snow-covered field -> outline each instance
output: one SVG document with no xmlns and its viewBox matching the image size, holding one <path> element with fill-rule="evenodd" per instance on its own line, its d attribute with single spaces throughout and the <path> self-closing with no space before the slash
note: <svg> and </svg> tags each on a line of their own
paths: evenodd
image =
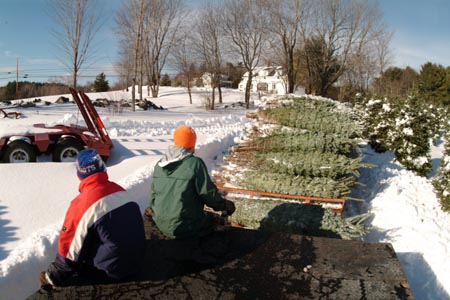
<svg viewBox="0 0 450 300">
<path fill-rule="evenodd" d="M 352 196 L 364 199 L 365 203 L 354 202 L 348 207 L 361 212 L 371 211 L 374 217 L 370 219 L 371 231 L 363 240 L 373 242 L 387 242 L 392 243 L 410 282 L 413 293 L 417 299 L 450 299 L 450 259 L 450 225 L 449 216 L 441 211 L 429 180 L 415 175 L 396 164 L 391 153 L 378 154 L 365 147 L 366 162 L 377 164 L 376 168 L 362 170 L 360 181 L 366 184 L 353 192 Z M 114 143 L 115 147 L 107 164 L 110 178 L 128 189 L 143 212 L 148 202 L 153 165 L 172 142 L 172 132 L 180 124 L 192 125 L 198 132 L 197 155 L 204 159 L 210 171 L 217 169 L 229 146 L 233 145 L 242 136 L 245 124 L 253 122 L 245 117 L 246 109 L 231 105 L 243 100 L 243 94 L 234 90 L 224 90 L 224 106 L 214 111 L 204 111 L 205 90 L 195 90 L 192 106 L 185 90 L 176 88 L 162 88 L 159 98 L 150 100 L 167 110 L 156 110 L 114 113 L 106 109 L 97 109 Z M 23 299 L 38 289 L 38 273 L 47 267 L 56 255 L 58 232 L 70 200 L 77 194 L 78 183 L 74 163 L 54 163 L 46 156 L 39 158 L 40 163 L 18 164 L 0 164 L 0 299 Z M 57 104 L 48 106 L 40 105 L 35 108 L 21 109 L 22 119 L 0 119 L 0 135 L 27 128 L 36 123 L 57 124 L 75 122 L 82 119 L 75 104 Z M 91 99 L 106 98 L 117 100 L 130 98 L 129 93 L 119 92 L 88 94 Z M 443 145 L 433 148 L 433 156 L 437 166 Z M 42 97 L 42 101 L 54 101 L 58 97 Z"/>
</svg>

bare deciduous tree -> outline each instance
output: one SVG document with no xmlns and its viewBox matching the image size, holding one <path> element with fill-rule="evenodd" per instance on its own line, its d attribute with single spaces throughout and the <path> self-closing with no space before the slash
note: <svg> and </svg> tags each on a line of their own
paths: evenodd
<svg viewBox="0 0 450 300">
<path fill-rule="evenodd" d="M 222 97 L 220 84 L 221 80 L 222 55 L 223 41 L 223 29 L 221 19 L 221 11 L 219 6 L 210 3 L 201 10 L 198 16 L 195 28 L 196 35 L 193 40 L 194 47 L 196 52 L 206 67 L 210 77 L 212 90 L 211 93 L 211 100 L 209 104 L 211 110 L 213 110 L 215 105 L 215 89 L 217 88 L 219 92 L 219 103 L 222 103 Z"/>
<path fill-rule="evenodd" d="M 280 59 L 287 76 L 287 93 L 294 93 L 298 70 L 295 66 L 295 50 L 301 40 L 300 30 L 305 27 L 308 21 L 310 9 L 310 2 L 305 0 L 281 0 L 270 2 L 269 7 L 271 23 L 271 27 L 270 29 L 276 36 L 272 43 L 271 48 Z"/>
<path fill-rule="evenodd" d="M 162 72 L 171 49 L 177 37 L 178 31 L 186 15 L 187 11 L 183 10 L 183 0 L 148 0 L 149 4 L 145 18 L 144 29 L 145 55 L 145 70 L 147 75 L 148 83 L 152 92 L 152 97 L 158 97 L 160 82 Z"/>
<path fill-rule="evenodd" d="M 133 74 L 131 79 L 132 83 L 132 110 L 135 111 L 135 90 L 138 79 L 138 74 L 141 75 L 138 83 L 142 83 L 143 63 L 143 32 L 145 12 L 147 9 L 147 0 L 131 0 L 127 2 L 124 2 L 123 7 L 119 12 L 116 18 L 116 22 L 118 26 L 118 32 L 121 37 L 122 43 L 124 45 L 131 45 L 132 49 L 131 52 L 128 50 L 122 50 L 127 54 L 123 57 L 127 60 L 130 56 L 130 53 L 132 53 L 133 60 L 132 64 L 133 68 L 130 74 Z M 142 101 L 142 85 L 140 84 L 139 87 L 139 96 Z M 128 62 L 123 64 L 129 66 Z"/>
<path fill-rule="evenodd" d="M 390 47 L 390 44 L 393 36 L 393 32 L 389 32 L 387 29 L 383 29 L 380 34 L 375 37 L 374 43 L 376 60 L 377 60 L 378 72 L 379 73 L 375 75 L 380 75 L 386 70 L 387 66 L 389 66 L 392 61 L 392 55 Z"/>
<path fill-rule="evenodd" d="M 349 56 L 348 65 L 342 76 L 339 80 L 340 92 L 339 100 L 348 99 L 353 99 L 356 93 L 367 94 L 375 79 L 381 75 L 391 60 L 389 45 L 393 34 L 386 30 L 384 23 L 380 22 L 381 18 L 381 13 L 375 7 L 369 15 L 375 20 L 365 33 L 364 37 L 355 49 Z"/>
<path fill-rule="evenodd" d="M 57 41 L 56 46 L 61 49 L 60 58 L 61 61 L 72 75 L 72 86 L 77 89 L 77 81 L 79 73 L 89 58 L 92 53 L 92 43 L 96 34 L 100 27 L 101 19 L 97 9 L 98 0 L 48 0 L 49 8 L 49 13 L 56 25 L 52 32 Z"/>
<path fill-rule="evenodd" d="M 336 83 L 350 66 L 351 62 L 360 64 L 367 62 L 368 52 L 374 40 L 386 33 L 384 29 L 380 24 L 381 20 L 379 7 L 375 4 L 373 5 L 367 0 L 316 0 L 314 3 L 313 23 L 309 25 L 310 30 L 307 35 L 308 38 L 312 37 L 317 41 L 321 43 L 321 54 L 320 63 L 315 66 L 310 64 L 307 67 L 311 69 L 320 67 L 312 72 L 319 75 L 316 79 L 317 93 L 323 96 L 329 96 L 328 92 L 332 85 Z M 307 61 L 311 61 L 311 53 L 306 51 Z"/>
<path fill-rule="evenodd" d="M 173 63 L 181 73 L 182 76 L 188 91 L 189 101 L 191 105 L 192 103 L 191 83 L 194 75 L 192 71 L 192 67 L 195 63 L 194 55 L 192 49 L 190 33 L 190 30 L 185 30 L 183 34 L 181 34 L 181 38 L 177 40 L 172 50 L 172 57 Z"/>
<path fill-rule="evenodd" d="M 119 74 L 120 78 L 120 84 L 122 89 L 124 88 L 128 89 L 132 80 L 132 73 L 134 69 L 133 65 L 133 61 L 134 61 L 132 48 L 130 48 L 126 42 L 122 40 L 122 43 L 119 45 L 118 60 L 115 64 L 114 69 Z"/>
<path fill-rule="evenodd" d="M 231 41 L 231 45 L 236 53 L 238 53 L 245 69 L 248 75 L 248 79 L 245 91 L 245 98 L 246 108 L 249 109 L 250 99 L 250 94 L 253 76 L 253 69 L 258 66 L 267 36 L 268 20 L 266 5 L 266 0 L 257 1 L 251 0 L 227 0 L 223 2 L 224 23 L 226 32 Z"/>
</svg>

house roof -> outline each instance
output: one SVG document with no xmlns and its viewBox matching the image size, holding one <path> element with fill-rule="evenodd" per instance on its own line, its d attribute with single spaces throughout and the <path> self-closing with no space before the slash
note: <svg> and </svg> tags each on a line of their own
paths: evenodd
<svg viewBox="0 0 450 300">
<path fill-rule="evenodd" d="M 282 75 L 282 67 L 280 66 L 265 66 L 261 67 L 255 67 L 253 70 L 254 77 L 255 75 L 262 76 L 274 76 L 278 73 L 280 75 Z M 245 72 L 243 76 L 244 77 L 248 77 L 248 72 Z"/>
</svg>

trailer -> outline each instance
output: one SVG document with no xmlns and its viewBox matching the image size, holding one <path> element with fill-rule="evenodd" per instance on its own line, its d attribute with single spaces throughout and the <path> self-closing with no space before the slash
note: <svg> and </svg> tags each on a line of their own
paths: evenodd
<svg viewBox="0 0 450 300">
<path fill-rule="evenodd" d="M 226 192 L 226 198 L 230 198 L 230 200 L 233 200 L 233 194 L 247 194 L 250 200 L 257 196 L 266 197 L 270 199 L 289 199 L 308 204 L 316 203 L 321 205 L 330 207 L 334 212 L 340 214 L 343 212 L 346 200 L 342 198 L 332 198 L 318 197 L 306 196 L 268 192 L 263 191 L 232 187 L 224 186 L 217 186 L 218 190 L 221 191 Z"/>
<path fill-rule="evenodd" d="M 408 280 L 392 245 L 388 243 L 372 243 L 337 239 L 231 227 L 227 231 L 214 233 L 200 240 L 193 241 L 188 239 L 174 240 L 168 238 L 159 231 L 150 216 L 143 216 L 146 238 L 146 254 L 139 274 L 120 282 L 116 280 L 104 281 L 74 277 L 65 285 L 48 291 L 40 289 L 25 299 L 30 300 L 85 299 L 169 299 L 173 300 L 190 299 L 303 299 L 323 299 L 410 300 L 414 299 Z"/>
<path fill-rule="evenodd" d="M 34 128 L 40 128 L 39 132 L 13 134 L 0 137 L 0 160 L 6 163 L 35 162 L 38 156 L 44 154 L 51 154 L 53 162 L 72 162 L 76 160 L 78 152 L 86 148 L 91 148 L 96 150 L 106 162 L 114 146 L 100 117 L 90 99 L 85 93 L 69 88 L 74 100 L 78 107 L 85 121 L 87 127 L 76 125 L 62 125 L 48 126 L 42 123 L 33 125 Z"/>
</svg>

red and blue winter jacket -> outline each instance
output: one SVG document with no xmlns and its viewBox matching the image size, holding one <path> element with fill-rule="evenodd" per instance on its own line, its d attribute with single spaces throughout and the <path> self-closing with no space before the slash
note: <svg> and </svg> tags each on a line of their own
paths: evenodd
<svg viewBox="0 0 450 300">
<path fill-rule="evenodd" d="M 56 259 L 50 266 L 48 271 L 51 279 L 55 284 L 59 284 L 79 270 L 84 264 L 105 272 L 110 278 L 121 279 L 132 275 L 139 271 L 144 258 L 145 246 L 145 236 L 142 216 L 138 204 L 130 201 L 128 193 L 120 186 L 108 180 L 107 172 L 101 172 L 92 175 L 82 180 L 79 186 L 80 193 L 71 203 L 67 211 L 58 242 L 58 253 Z"/>
</svg>

